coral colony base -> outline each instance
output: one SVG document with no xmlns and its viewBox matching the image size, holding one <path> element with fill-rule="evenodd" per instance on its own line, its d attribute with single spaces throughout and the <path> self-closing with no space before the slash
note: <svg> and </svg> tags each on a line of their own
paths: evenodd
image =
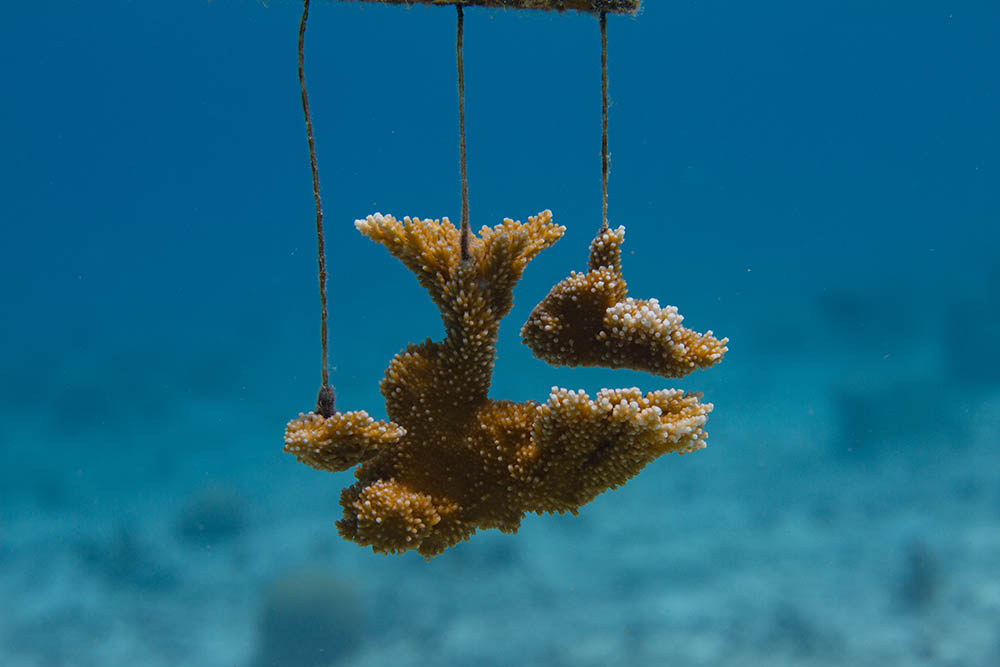
<svg viewBox="0 0 1000 667">
<path fill-rule="evenodd" d="M 386 554 L 416 550 L 429 559 L 486 527 L 515 533 L 527 512 L 573 512 L 607 489 L 617 488 L 662 454 L 691 452 L 705 447 L 705 424 L 712 407 L 697 394 L 671 389 L 642 394 L 637 388 L 601 390 L 592 400 L 585 392 L 553 388 L 545 404 L 488 399 L 500 320 L 511 310 L 513 289 L 530 259 L 562 237 L 564 227 L 555 225 L 548 210 L 522 223 L 508 220 L 473 237 L 468 260 L 461 260 L 459 230 L 449 222 L 374 215 L 355 223 L 360 232 L 384 246 L 414 273 L 440 310 L 446 332 L 444 341 L 410 345 L 391 361 L 381 385 L 389 421 L 374 421 L 365 411 L 337 412 L 326 418 L 316 413 L 301 414 L 286 426 L 285 450 L 313 468 L 341 472 L 356 465 L 357 482 L 342 492 L 343 518 L 336 524 L 341 536 Z M 725 355 L 727 340 L 685 329 L 675 308 L 627 298 L 619 254 L 625 228 L 603 229 L 591 245 L 589 271 L 563 279 L 536 308 L 522 330 L 523 339 L 540 358 L 551 364 L 632 368 L 674 378 L 714 364 Z"/>
</svg>

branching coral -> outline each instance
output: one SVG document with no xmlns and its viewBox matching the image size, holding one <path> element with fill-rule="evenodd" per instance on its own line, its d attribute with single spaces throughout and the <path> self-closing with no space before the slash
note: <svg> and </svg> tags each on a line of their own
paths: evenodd
<svg viewBox="0 0 1000 667">
<path fill-rule="evenodd" d="M 447 220 L 397 219 L 377 214 L 355 223 L 360 232 L 384 246 L 415 274 L 441 312 L 446 334 L 444 341 L 410 345 L 393 359 L 380 386 L 391 422 L 376 422 L 364 412 L 301 415 L 286 428 L 285 449 L 316 469 L 338 471 L 356 466 L 357 482 L 342 492 L 343 518 L 336 524 L 342 536 L 380 552 L 397 553 L 412 549 L 429 558 L 486 527 L 514 533 L 527 512 L 573 512 L 607 489 L 623 484 L 659 455 L 672 452 L 685 453 L 704 447 L 704 426 L 713 405 L 676 389 L 642 393 L 637 389 L 601 390 L 593 400 L 586 393 L 553 388 L 546 403 L 498 401 L 487 397 L 495 359 L 499 321 L 511 310 L 513 289 L 529 260 L 563 236 L 564 228 L 553 223 L 547 210 L 525 223 L 508 220 L 493 228 L 484 227 L 471 243 L 469 259 L 461 260 L 458 229 Z M 656 310 L 654 302 L 626 302 L 619 252 L 623 230 L 603 233 L 591 248 L 592 279 L 570 277 L 583 293 L 597 295 L 580 306 L 580 319 L 553 292 L 540 307 L 553 316 L 541 324 L 536 343 L 553 334 L 547 323 L 559 324 L 558 335 L 573 340 L 572 354 L 559 356 L 556 363 L 586 363 L 684 371 L 713 363 L 725 352 L 724 342 L 680 328 L 676 310 Z M 584 341 L 590 334 L 598 338 L 592 346 Z M 564 348 L 561 337 L 553 349 Z"/>
</svg>

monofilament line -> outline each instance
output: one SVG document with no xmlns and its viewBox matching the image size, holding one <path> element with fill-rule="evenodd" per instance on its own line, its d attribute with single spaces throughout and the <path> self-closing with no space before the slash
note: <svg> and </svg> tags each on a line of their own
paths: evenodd
<svg viewBox="0 0 1000 667">
<path fill-rule="evenodd" d="M 468 186 L 466 156 L 464 59 L 463 54 L 464 28 L 464 15 L 462 5 L 456 5 L 457 15 L 456 53 L 459 119 L 459 143 L 462 207 L 461 212 L 460 242 L 461 258 L 465 262 L 469 257 L 470 232 L 469 217 Z"/>
<path fill-rule="evenodd" d="M 326 286 L 327 280 L 322 207 L 319 186 L 319 175 L 304 70 L 304 50 L 305 36 L 310 0 L 304 0 L 302 14 L 299 27 L 298 46 L 298 74 L 308 142 L 316 217 L 318 277 L 321 306 L 321 341 L 322 355 L 321 386 L 317 400 L 316 412 L 327 418 L 334 413 L 334 394 L 329 385 L 328 358 L 328 342 Z"/>
<path fill-rule="evenodd" d="M 607 57 L 607 12 L 601 12 L 599 18 L 601 37 L 601 68 L 602 90 L 602 144 L 601 148 L 602 158 L 602 232 L 608 230 L 608 188 L 609 166 L 608 133 L 608 80 Z"/>
</svg>

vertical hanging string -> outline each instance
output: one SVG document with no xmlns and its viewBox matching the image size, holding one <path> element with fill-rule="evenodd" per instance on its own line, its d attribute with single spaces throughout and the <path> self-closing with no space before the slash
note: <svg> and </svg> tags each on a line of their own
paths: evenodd
<svg viewBox="0 0 1000 667">
<path fill-rule="evenodd" d="M 305 119 L 312 176 L 312 183 L 316 215 L 318 275 L 321 309 L 321 341 L 322 353 L 321 386 L 317 398 L 316 413 L 329 418 L 334 412 L 334 393 L 329 384 L 328 359 L 328 343 L 326 287 L 327 280 L 321 199 L 319 189 L 319 178 L 314 139 L 304 72 L 304 50 L 305 36 L 310 0 L 304 0 L 303 9 L 299 27 L 298 46 L 298 75 L 301 92 L 301 100 Z"/>
<path fill-rule="evenodd" d="M 607 59 L 607 12 L 600 12 L 601 49 L 602 108 L 602 145 L 601 149 L 602 159 L 602 233 L 608 229 L 608 188 L 609 166 L 608 135 L 608 82 Z"/>
<path fill-rule="evenodd" d="M 466 161 L 465 106 L 465 90 L 463 48 L 464 34 L 464 16 L 462 4 L 456 4 L 457 16 L 456 54 L 459 116 L 459 129 L 460 133 L 459 142 L 462 205 L 461 215 L 460 242 L 461 259 L 465 262 L 469 257 L 470 232 L 469 219 L 468 185 Z"/>
</svg>

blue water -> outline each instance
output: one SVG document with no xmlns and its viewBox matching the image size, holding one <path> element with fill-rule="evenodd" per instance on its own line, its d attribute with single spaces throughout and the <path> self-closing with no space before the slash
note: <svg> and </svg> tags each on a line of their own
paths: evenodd
<svg viewBox="0 0 1000 667">
<path fill-rule="evenodd" d="M 493 397 L 545 401 L 550 387 L 682 387 L 714 403 L 708 448 L 687 457 L 667 456 L 572 516 L 529 516 L 516 536 L 486 531 L 434 560 L 376 555 L 336 536 L 339 491 L 353 478 L 312 471 L 281 451 L 284 422 L 313 405 L 320 377 L 312 196 L 294 56 L 300 5 L 294 2 L 58 2 L 5 4 L 0 11 L 0 332 L 0 665 L 753 665 L 1000 665 L 1000 359 L 1000 69 L 1000 8 L 994 3 L 737 3 L 647 0 L 639 17 L 610 17 L 610 220 L 626 226 L 625 269 L 632 295 L 679 306 L 689 326 L 730 337 L 730 353 L 718 367 L 672 382 L 632 372 L 546 367 L 519 342 L 518 328 L 552 284 L 585 265 L 587 245 L 600 224 L 598 29 L 594 17 L 470 9 L 465 12 L 470 197 L 473 228 L 550 209 L 567 234 L 529 265 L 501 334 Z M 389 359 L 408 343 L 443 335 L 436 310 L 405 268 L 355 231 L 353 221 L 372 212 L 459 219 L 453 10 L 317 1 L 308 27 L 307 63 L 328 236 L 332 378 L 341 408 L 385 416 L 377 385 Z"/>
</svg>

